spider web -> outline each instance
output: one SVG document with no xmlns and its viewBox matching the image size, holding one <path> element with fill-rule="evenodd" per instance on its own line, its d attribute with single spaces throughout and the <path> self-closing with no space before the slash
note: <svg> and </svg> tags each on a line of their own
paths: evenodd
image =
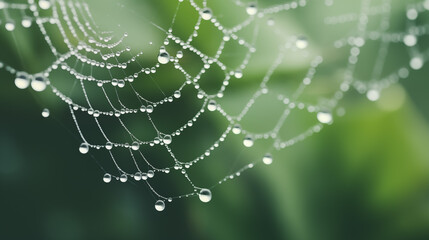
<svg viewBox="0 0 429 240">
<path fill-rule="evenodd" d="M 135 52 L 125 44 L 129 34 L 102 30 L 90 12 L 90 7 L 85 1 L 45 0 L 29 0 L 28 3 L 11 3 L 0 1 L 0 8 L 4 13 L 6 31 L 13 32 L 18 25 L 14 22 L 20 19 L 22 28 L 39 30 L 55 59 L 46 69 L 36 74 L 30 74 L 1 63 L 1 67 L 15 76 L 15 85 L 21 89 L 30 87 L 37 92 L 50 91 L 67 105 L 82 142 L 78 149 L 83 155 L 97 150 L 105 154 L 98 163 L 104 172 L 103 181 L 108 183 L 114 180 L 121 182 L 144 182 L 155 197 L 155 210 L 163 211 L 166 203 L 175 199 L 197 196 L 204 202 L 210 202 L 212 189 L 239 176 L 244 172 L 260 164 L 270 165 L 276 152 L 294 145 L 321 131 L 327 125 L 332 124 L 336 115 L 344 115 L 344 109 L 339 105 L 346 93 L 354 89 L 372 101 L 377 101 L 382 90 L 408 77 L 410 71 L 422 69 L 428 58 L 429 51 L 422 51 L 419 39 L 428 35 L 429 25 L 419 19 L 429 8 L 429 1 L 416 1 L 405 5 L 406 26 L 401 30 L 391 29 L 392 0 L 360 0 L 352 4 L 331 0 L 326 0 L 322 3 L 304 0 L 279 3 L 246 2 L 230 0 L 219 3 L 214 1 L 181 0 L 170 3 L 178 4 L 169 27 L 165 29 L 149 21 L 151 30 L 158 31 L 165 37 L 161 42 L 150 42 L 147 47 L 148 55 L 142 51 Z M 359 6 L 349 13 L 327 17 L 324 21 L 325 27 L 348 28 L 332 45 L 338 51 L 347 51 L 348 59 L 342 62 L 339 82 L 326 81 L 322 74 L 317 80 L 317 74 L 324 63 L 324 58 L 308 50 L 313 43 L 303 34 L 291 35 L 274 20 L 306 9 L 310 4 L 319 4 L 328 9 L 335 5 L 348 4 Z M 255 151 L 254 158 L 244 164 L 239 161 L 225 163 L 229 170 L 215 181 L 200 179 L 203 185 L 193 179 L 190 171 L 203 162 L 217 162 L 216 152 L 228 150 L 229 140 L 241 138 L 243 148 L 251 148 L 263 141 L 265 152 Z M 242 101 L 229 92 L 235 85 L 253 77 L 251 68 L 257 67 L 252 61 L 258 53 L 269 51 L 263 47 L 275 50 L 264 56 L 264 75 L 249 83 L 254 91 Z M 300 58 L 307 69 L 298 80 L 284 82 L 281 69 Z M 181 178 L 186 184 L 188 192 L 168 195 L 164 186 L 158 188 L 156 181 L 166 176 L 173 176 L 171 181 L 176 185 Z M 405 45 L 409 62 L 396 64 L 393 68 L 386 67 L 390 55 L 399 46 Z M 219 4 L 228 4 L 238 12 L 234 19 L 241 19 L 232 25 L 226 23 L 226 14 L 219 11 Z M 376 43 L 378 51 L 368 55 L 374 61 L 370 69 L 361 64 L 367 55 L 366 46 Z M 181 18 L 194 20 L 187 36 L 175 29 L 183 26 Z M 249 124 L 256 117 L 257 121 L 266 121 L 270 128 L 261 130 Z M 287 122 L 295 116 L 304 116 L 305 127 L 294 129 L 296 121 Z M 327 86 L 335 91 L 328 91 L 322 96 L 316 96 L 314 89 Z M 212 118 L 222 119 L 223 126 L 214 126 Z M 200 137 L 207 134 L 215 136 L 209 143 Z M 265 113 L 267 99 L 271 99 L 272 110 Z M 184 8 L 195 14 L 194 19 L 182 12 Z M 200 43 L 209 39 L 212 43 L 209 49 Z M 41 115 L 48 117 L 50 113 L 46 108 Z M 186 141 L 183 136 L 191 136 L 192 142 Z"/>
</svg>

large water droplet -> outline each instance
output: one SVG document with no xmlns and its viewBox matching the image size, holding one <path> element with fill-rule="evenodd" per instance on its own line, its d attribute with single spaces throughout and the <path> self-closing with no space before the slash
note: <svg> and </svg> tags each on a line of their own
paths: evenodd
<svg viewBox="0 0 429 240">
<path fill-rule="evenodd" d="M 317 113 L 317 117 L 318 121 L 324 124 L 328 124 L 332 123 L 333 119 L 332 113 L 328 111 L 321 111 Z"/>
<path fill-rule="evenodd" d="M 415 57 L 411 59 L 410 63 L 410 67 L 414 70 L 419 70 L 423 67 L 424 63 L 424 61 L 422 57 Z"/>
<path fill-rule="evenodd" d="M 89 148 L 90 148 L 88 143 L 85 142 L 81 144 L 79 148 L 79 152 L 83 154 L 87 154 L 89 152 Z"/>
<path fill-rule="evenodd" d="M 50 116 L 50 112 L 49 109 L 46 108 L 42 110 L 42 115 L 45 119 L 46 118 Z"/>
<path fill-rule="evenodd" d="M 107 150 L 111 150 L 113 147 L 113 143 L 111 142 L 107 142 L 105 146 L 105 147 Z"/>
<path fill-rule="evenodd" d="M 135 140 L 132 144 L 132 147 L 131 145 L 132 150 L 136 151 L 139 150 L 140 146 L 140 144 L 136 141 Z"/>
<path fill-rule="evenodd" d="M 32 20 L 29 18 L 24 18 L 21 22 L 21 23 L 24 28 L 28 28 L 31 27 L 32 23 Z"/>
<path fill-rule="evenodd" d="M 366 95 L 369 100 L 374 102 L 375 101 L 379 100 L 380 96 L 380 92 L 378 90 L 372 89 L 368 91 Z"/>
<path fill-rule="evenodd" d="M 120 181 L 124 183 L 128 180 L 128 176 L 126 174 L 122 174 L 120 177 Z"/>
<path fill-rule="evenodd" d="M 8 31 L 13 31 L 15 28 L 15 23 L 10 21 L 8 22 L 6 22 L 5 25 L 5 29 Z"/>
<path fill-rule="evenodd" d="M 299 49 L 304 49 L 308 47 L 308 41 L 306 37 L 302 36 L 298 37 L 295 43 L 296 47 Z"/>
<path fill-rule="evenodd" d="M 209 111 L 215 111 L 217 109 L 217 105 L 215 101 L 214 100 L 210 100 L 207 107 Z"/>
<path fill-rule="evenodd" d="M 40 8 L 46 10 L 50 8 L 51 6 L 51 2 L 48 0 L 39 0 L 39 4 Z"/>
<path fill-rule="evenodd" d="M 169 53 L 164 50 L 162 52 L 161 50 L 158 56 L 158 60 L 160 62 L 158 63 L 165 64 L 169 63 L 170 57 Z"/>
<path fill-rule="evenodd" d="M 257 4 L 253 2 L 254 3 L 249 3 L 249 4 L 246 9 L 247 14 L 253 16 L 251 15 L 255 15 L 258 11 L 257 6 Z"/>
<path fill-rule="evenodd" d="M 199 198 L 202 202 L 206 203 L 210 201 L 212 197 L 212 194 L 210 190 L 208 189 L 201 189 L 199 194 Z"/>
<path fill-rule="evenodd" d="M 106 173 L 105 173 L 103 177 L 103 181 L 106 183 L 112 182 L 111 181 L 112 178 L 110 174 Z"/>
<path fill-rule="evenodd" d="M 165 204 L 163 200 L 157 200 L 155 204 L 155 209 L 158 211 L 163 211 L 165 208 Z"/>
<path fill-rule="evenodd" d="M 31 82 L 31 86 L 35 91 L 40 92 L 45 90 L 47 85 L 46 81 L 47 81 L 45 77 L 41 74 L 35 75 Z"/>
<path fill-rule="evenodd" d="M 243 145 L 246 147 L 252 147 L 254 145 L 254 141 L 252 137 L 248 136 L 246 136 L 243 141 Z"/>
<path fill-rule="evenodd" d="M 142 173 L 141 172 L 137 172 L 134 176 L 135 181 L 140 181 L 142 178 Z"/>
<path fill-rule="evenodd" d="M 213 16 L 212 10 L 209 8 L 205 8 L 201 10 L 201 15 L 202 19 L 206 20 L 210 20 Z"/>
<path fill-rule="evenodd" d="M 242 130 L 241 126 L 238 124 L 234 125 L 234 127 L 232 128 L 232 132 L 235 134 L 240 134 Z"/>
<path fill-rule="evenodd" d="M 171 144 L 172 140 L 172 139 L 171 135 L 165 135 L 163 138 L 163 142 L 167 145 Z"/>
<path fill-rule="evenodd" d="M 268 153 L 262 158 L 264 159 L 262 159 L 264 164 L 268 165 L 272 164 L 273 160 L 272 155 Z"/>
<path fill-rule="evenodd" d="M 30 77 L 27 73 L 23 72 L 19 72 L 16 74 L 15 83 L 16 87 L 20 89 L 26 89 L 30 84 Z"/>
</svg>

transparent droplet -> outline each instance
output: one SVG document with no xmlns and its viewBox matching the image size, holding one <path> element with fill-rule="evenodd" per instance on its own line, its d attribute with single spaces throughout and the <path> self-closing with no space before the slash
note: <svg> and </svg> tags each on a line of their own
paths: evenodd
<svg viewBox="0 0 429 240">
<path fill-rule="evenodd" d="M 85 154 L 86 154 L 90 151 L 89 150 L 90 147 L 88 143 L 85 142 L 81 144 L 79 148 L 80 153 Z"/>
<path fill-rule="evenodd" d="M 155 209 L 158 211 L 163 211 L 165 208 L 165 204 L 163 200 L 157 200 L 155 204 Z"/>
<path fill-rule="evenodd" d="M 27 73 L 23 72 L 19 72 L 16 74 L 15 83 L 16 87 L 20 89 L 26 89 L 30 84 L 30 77 Z"/>
<path fill-rule="evenodd" d="M 39 74 L 33 78 L 31 82 L 31 86 L 35 91 L 40 92 L 45 90 L 47 85 L 46 83 L 46 79 L 43 75 Z"/>
<path fill-rule="evenodd" d="M 234 76 L 238 79 L 241 79 L 243 76 L 243 74 L 241 70 L 237 70 L 234 72 Z"/>
<path fill-rule="evenodd" d="M 152 105 L 148 105 L 146 108 L 146 112 L 148 113 L 152 113 L 154 111 L 154 107 Z"/>
<path fill-rule="evenodd" d="M 46 118 L 50 116 L 50 112 L 49 109 L 45 108 L 41 111 L 43 112 L 41 113 L 44 118 Z"/>
<path fill-rule="evenodd" d="M 141 172 L 137 172 L 134 176 L 135 181 L 140 181 L 142 179 L 142 175 Z"/>
<path fill-rule="evenodd" d="M 248 136 L 246 136 L 243 141 L 243 145 L 246 147 L 252 147 L 254 145 L 254 141 L 252 137 Z"/>
<path fill-rule="evenodd" d="M 171 135 L 165 135 L 163 138 L 163 140 L 164 144 L 168 145 L 171 144 L 172 140 L 172 139 Z"/>
<path fill-rule="evenodd" d="M 112 182 L 111 181 L 112 178 L 110 174 L 106 173 L 105 173 L 103 177 L 103 181 L 106 183 Z"/>
<path fill-rule="evenodd" d="M 21 22 L 21 23 L 24 28 L 28 28 L 31 27 L 32 23 L 32 20 L 29 18 L 24 18 Z"/>
<path fill-rule="evenodd" d="M 322 111 L 317 113 L 317 118 L 319 122 L 324 124 L 328 124 L 332 123 L 333 119 L 332 113 L 328 111 Z"/>
<path fill-rule="evenodd" d="M 180 98 L 181 96 L 181 92 L 178 90 L 174 92 L 174 97 L 176 98 Z"/>
<path fill-rule="evenodd" d="M 144 105 L 143 104 L 140 108 L 141 113 L 142 112 L 146 112 L 146 106 Z"/>
<path fill-rule="evenodd" d="M 142 180 L 147 180 L 147 177 L 148 179 L 147 173 L 142 173 Z"/>
<path fill-rule="evenodd" d="M 251 4 L 250 2 L 246 8 L 246 11 L 248 15 L 252 15 L 251 16 L 256 14 L 258 11 L 257 4 L 253 2 Z"/>
<path fill-rule="evenodd" d="M 212 197 L 212 194 L 210 190 L 208 189 L 201 189 L 199 193 L 199 198 L 202 202 L 206 203 L 210 201 Z"/>
<path fill-rule="evenodd" d="M 423 58 L 419 57 L 415 57 L 411 59 L 410 63 L 410 67 L 414 70 L 419 70 L 423 67 L 424 63 L 424 62 Z"/>
<path fill-rule="evenodd" d="M 298 49 L 304 49 L 308 47 L 308 41 L 306 37 L 305 36 L 302 36 L 298 37 L 295 43 L 295 44 Z"/>
<path fill-rule="evenodd" d="M 128 178 L 129 177 L 125 174 L 121 174 L 120 179 L 120 181 L 124 183 L 127 182 Z"/>
<path fill-rule="evenodd" d="M 105 146 L 105 147 L 107 150 L 111 150 L 113 147 L 113 143 L 109 142 L 107 142 Z"/>
<path fill-rule="evenodd" d="M 178 51 L 176 55 L 176 57 L 180 59 L 183 58 L 183 52 L 182 51 Z"/>
<path fill-rule="evenodd" d="M 169 52 L 164 51 L 160 51 L 159 56 L 158 54 L 158 59 L 159 63 L 164 64 L 165 64 L 169 63 L 170 57 L 168 53 Z"/>
<path fill-rule="evenodd" d="M 201 16 L 203 20 L 210 20 L 213 16 L 212 10 L 209 8 L 205 8 L 201 10 Z"/>
<path fill-rule="evenodd" d="M 369 100 L 374 102 L 375 101 L 379 100 L 380 96 L 380 92 L 378 90 L 372 89 L 368 91 L 366 95 Z"/>
<path fill-rule="evenodd" d="M 273 160 L 272 155 L 268 153 L 269 154 L 266 154 L 263 158 L 263 160 L 262 158 L 264 164 L 268 165 L 272 164 Z"/>
<path fill-rule="evenodd" d="M 215 111 L 217 109 L 217 105 L 215 101 L 214 100 L 210 100 L 207 107 L 209 111 Z"/>
<path fill-rule="evenodd" d="M 40 8 L 46 10 L 50 8 L 51 6 L 51 2 L 48 0 L 39 0 L 39 4 Z"/>
<path fill-rule="evenodd" d="M 232 128 L 232 132 L 235 134 L 240 134 L 242 130 L 241 126 L 238 124 L 234 125 L 234 127 Z"/>
<path fill-rule="evenodd" d="M 134 141 L 131 146 L 132 150 L 136 151 L 139 150 L 140 146 L 140 144 L 136 141 Z"/>
<path fill-rule="evenodd" d="M 5 29 L 8 31 L 13 31 L 15 28 L 15 23 L 10 21 L 8 22 L 6 22 L 5 25 Z"/>
<path fill-rule="evenodd" d="M 153 170 L 149 170 L 147 173 L 147 177 L 149 178 L 153 178 L 154 176 L 154 171 Z"/>
<path fill-rule="evenodd" d="M 409 47 L 413 47 L 414 46 L 417 44 L 417 37 L 415 35 L 409 34 L 405 36 L 403 40 L 405 45 Z"/>
</svg>

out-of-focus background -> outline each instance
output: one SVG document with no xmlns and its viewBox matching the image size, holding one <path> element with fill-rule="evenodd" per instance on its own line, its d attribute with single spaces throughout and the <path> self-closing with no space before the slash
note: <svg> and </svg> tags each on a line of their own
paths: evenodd
<svg viewBox="0 0 429 240">
<path fill-rule="evenodd" d="M 143 183 L 103 183 L 99 164 L 109 170 L 110 159 L 105 152 L 90 151 L 90 155 L 81 155 L 78 150 L 81 141 L 66 105 L 47 90 L 42 93 L 15 88 L 13 75 L 0 70 L 1 85 L 0 90 L 0 239 L 41 239 L 45 240 L 92 239 L 287 239 L 295 240 L 394 239 L 429 239 L 429 113 L 427 92 L 429 67 L 416 71 L 411 71 L 409 77 L 381 92 L 380 101 L 372 102 L 354 90 L 349 91 L 338 107 L 345 116 L 334 116 L 334 123 L 299 144 L 273 154 L 274 162 L 269 166 L 260 165 L 237 178 L 212 189 L 213 199 L 208 205 L 200 202 L 197 197 L 175 200 L 162 212 L 155 212 L 154 205 L 155 199 Z M 275 59 L 280 44 L 292 36 L 306 36 L 310 47 L 304 51 L 290 51 L 269 84 L 271 98 L 262 98 L 241 125 L 253 131 L 267 131 L 282 108 L 275 100 L 279 93 L 287 95 L 305 75 L 314 56 L 321 55 L 325 61 L 316 72 L 314 82 L 302 98 L 315 105 L 323 105 L 323 99 L 329 98 L 342 80 L 347 61 L 349 48 L 337 49 L 332 46 L 335 40 L 355 35 L 357 22 L 334 25 L 325 25 L 324 18 L 359 12 L 362 0 L 335 0 L 330 8 L 322 1 L 310 1 L 306 7 L 276 14 L 267 20 L 275 25 L 270 27 L 261 20 L 261 29 L 256 38 L 257 51 L 241 79 L 235 79 L 220 102 L 228 111 L 237 112 L 258 88 L 260 81 Z M 120 36 L 127 31 L 129 36 L 122 46 L 130 46 L 133 54 L 144 51 L 140 60 L 143 65 L 154 63 L 166 34 L 151 23 L 163 29 L 169 28 L 177 6 L 176 1 L 104 0 L 87 1 L 98 24 L 104 29 L 111 29 Z M 47 69 L 54 59 L 36 26 L 27 30 L 17 26 L 14 32 L 4 30 L 5 15 L 0 12 L 0 61 L 32 74 Z M 191 167 L 190 174 L 201 187 L 215 185 L 221 178 L 262 157 L 271 143 L 257 140 L 253 149 L 245 149 L 241 144 L 243 136 L 234 136 L 203 163 Z M 180 140 L 173 139 L 172 150 L 186 159 L 198 156 L 225 130 L 226 122 L 221 116 L 209 113 Z M 153 117 L 164 129 L 173 129 L 190 118 L 201 105 L 195 90 L 183 91 L 180 105 L 165 108 Z M 142 84 L 141 92 L 152 99 L 159 99 L 163 92 L 170 95 L 185 78 L 172 68 L 162 67 L 147 85 Z M 421 36 L 418 47 L 411 52 L 401 43 L 390 44 L 384 65 L 383 76 L 408 64 L 413 54 L 426 52 L 429 41 L 428 36 Z M 230 0 L 209 0 L 208 5 L 222 23 L 232 27 L 246 18 L 245 11 Z M 381 41 L 373 41 L 363 48 L 362 57 L 356 68 L 355 77 L 363 80 L 370 78 Z M 184 37 L 191 34 L 198 15 L 185 0 L 173 26 L 174 33 Z M 405 32 L 410 23 L 406 18 L 407 4 L 423 2 L 391 0 L 391 32 Z M 182 175 L 176 174 L 165 180 L 152 179 L 161 194 L 186 194 L 190 189 Z M 283 125 L 285 138 L 304 131 L 316 119 L 314 114 L 297 112 Z M 194 45 L 204 51 L 213 52 L 218 44 L 219 33 L 204 23 Z M 218 90 L 221 74 L 213 70 L 203 77 L 202 84 L 208 92 Z M 225 49 L 225 61 L 236 67 L 243 54 L 239 47 L 232 45 Z M 69 90 L 75 80 L 62 72 L 49 78 L 55 85 Z M 146 149 L 149 158 L 155 162 L 168 161 L 168 155 L 156 149 Z M 185 57 L 184 63 L 191 71 L 202 66 L 198 59 Z M 48 30 L 55 43 L 61 44 L 62 37 L 55 27 L 49 25 Z M 118 123 L 105 125 L 117 138 L 124 135 Z M 375 14 L 370 19 L 370 28 L 376 32 L 383 15 Z M 429 26 L 429 13 L 422 12 L 414 24 Z M 265 0 L 258 3 L 261 8 L 281 3 L 288 0 Z M 107 105 L 101 95 L 90 92 L 92 101 Z M 244 38 L 252 39 L 254 26 L 249 26 L 242 33 Z M 136 131 L 145 131 L 138 120 L 128 119 Z M 41 115 L 43 108 L 50 108 L 51 116 L 45 119 Z M 69 93 L 78 101 L 83 99 L 76 90 Z M 84 131 L 89 134 L 95 129 L 88 124 Z M 376 6 L 389 1 L 367 1 Z M 20 13 L 9 13 L 19 23 Z M 166 49 L 174 52 L 175 46 L 171 43 Z"/>
</svg>

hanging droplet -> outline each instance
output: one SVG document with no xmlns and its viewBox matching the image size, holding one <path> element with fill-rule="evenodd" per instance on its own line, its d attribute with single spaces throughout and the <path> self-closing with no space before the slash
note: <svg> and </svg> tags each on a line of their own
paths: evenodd
<svg viewBox="0 0 429 240">
<path fill-rule="evenodd" d="M 48 0 L 39 0 L 39 4 L 40 8 L 46 10 L 50 8 L 51 6 L 51 2 Z"/>
<path fill-rule="evenodd" d="M 171 144 L 172 140 L 172 139 L 171 135 L 165 135 L 163 138 L 163 140 L 164 144 L 168 145 Z"/>
<path fill-rule="evenodd" d="M 153 170 L 149 170 L 147 173 L 147 177 L 149 178 L 153 178 L 154 176 L 154 171 Z"/>
<path fill-rule="evenodd" d="M 146 108 L 146 112 L 148 113 L 152 113 L 154 111 L 154 107 L 152 105 L 148 105 Z"/>
<path fill-rule="evenodd" d="M 375 89 L 372 89 L 368 91 L 366 95 L 369 100 L 374 102 L 378 100 L 379 100 L 380 96 L 380 92 L 379 91 Z"/>
<path fill-rule="evenodd" d="M 178 51 L 176 55 L 176 57 L 180 59 L 183 58 L 183 52 L 182 51 Z"/>
<path fill-rule="evenodd" d="M 409 34 L 404 37 L 403 41 L 406 46 L 411 47 L 415 46 L 417 43 L 417 37 L 415 35 Z"/>
<path fill-rule="evenodd" d="M 209 8 L 205 8 L 201 10 L 201 13 L 200 13 L 203 20 L 210 20 L 213 16 L 212 10 Z"/>
<path fill-rule="evenodd" d="M 268 153 L 262 158 L 264 159 L 262 159 L 264 164 L 268 165 L 272 164 L 273 160 L 272 155 Z"/>
<path fill-rule="evenodd" d="M 128 178 L 128 176 L 127 175 L 123 173 L 122 175 L 121 173 L 120 180 L 123 184 L 124 183 L 127 182 Z"/>
<path fill-rule="evenodd" d="M 26 89 L 30 84 L 30 77 L 27 73 L 23 72 L 19 72 L 16 74 L 15 83 L 16 87 L 20 89 Z"/>
<path fill-rule="evenodd" d="M 45 108 L 42 110 L 42 115 L 45 119 L 46 118 L 50 116 L 50 112 L 49 109 Z"/>
<path fill-rule="evenodd" d="M 90 151 L 89 150 L 90 147 L 88 143 L 85 142 L 81 144 L 79 148 L 80 153 L 85 154 L 86 154 Z"/>
<path fill-rule="evenodd" d="M 414 70 L 419 70 L 423 67 L 424 63 L 424 61 L 422 57 L 415 57 L 411 59 L 410 63 L 410 67 Z"/>
<path fill-rule="evenodd" d="M 201 189 L 199 194 L 199 198 L 202 202 L 206 203 L 210 201 L 212 197 L 212 194 L 210 190 L 208 189 Z"/>
<path fill-rule="evenodd" d="M 319 122 L 324 124 L 328 124 L 332 123 L 333 119 L 332 113 L 328 111 L 322 111 L 317 113 L 317 118 Z"/>
<path fill-rule="evenodd" d="M 217 105 L 215 101 L 214 100 L 210 100 L 207 107 L 209 111 L 215 111 L 217 109 Z"/>
<path fill-rule="evenodd" d="M 251 16 L 256 14 L 258 11 L 257 7 L 257 3 L 253 2 L 251 4 L 250 2 L 246 8 L 246 11 L 248 15 L 252 15 Z"/>
<path fill-rule="evenodd" d="M 305 36 L 302 36 L 298 37 L 295 43 L 295 44 L 298 49 L 304 49 L 308 47 L 308 41 L 306 37 Z"/>
<path fill-rule="evenodd" d="M 35 76 L 34 77 L 31 82 L 31 87 L 32 87 L 34 91 L 41 92 L 45 90 L 47 85 L 46 83 L 46 79 L 43 75 L 39 74 Z"/>
<path fill-rule="evenodd" d="M 107 150 L 111 150 L 113 147 L 113 143 L 109 142 L 107 142 L 105 146 L 105 147 Z"/>
<path fill-rule="evenodd" d="M 25 18 L 21 21 L 21 25 L 25 28 L 27 28 L 31 27 L 32 23 L 32 20 L 29 18 Z"/>
<path fill-rule="evenodd" d="M 131 146 L 132 150 L 136 151 L 139 150 L 140 146 L 139 142 L 135 141 L 134 141 Z"/>
<path fill-rule="evenodd" d="M 163 211 L 165 208 L 165 204 L 163 200 L 157 200 L 155 204 L 155 209 L 158 211 Z"/>
<path fill-rule="evenodd" d="M 105 173 L 103 177 L 103 181 L 106 183 L 110 183 L 112 178 L 110 174 L 106 173 Z"/>
<path fill-rule="evenodd" d="M 176 98 L 180 98 L 181 96 L 181 92 L 178 90 L 174 92 L 174 97 Z"/>
<path fill-rule="evenodd" d="M 142 179 L 142 175 L 141 172 L 137 172 L 134 176 L 135 181 L 140 181 Z"/>
<path fill-rule="evenodd" d="M 241 126 L 238 124 L 234 125 L 234 127 L 232 128 L 232 132 L 235 134 L 240 134 L 242 130 Z"/>
<path fill-rule="evenodd" d="M 161 50 L 158 56 L 158 59 L 159 63 L 164 64 L 165 64 L 169 63 L 170 57 L 169 53 L 167 51 L 163 50 Z"/>
<path fill-rule="evenodd" d="M 243 145 L 246 147 L 252 147 L 254 145 L 254 141 L 252 137 L 248 136 L 246 136 L 243 141 Z"/>
<path fill-rule="evenodd" d="M 13 31 L 15 28 L 15 23 L 11 21 L 9 21 L 5 23 L 5 29 L 8 31 Z"/>
</svg>

